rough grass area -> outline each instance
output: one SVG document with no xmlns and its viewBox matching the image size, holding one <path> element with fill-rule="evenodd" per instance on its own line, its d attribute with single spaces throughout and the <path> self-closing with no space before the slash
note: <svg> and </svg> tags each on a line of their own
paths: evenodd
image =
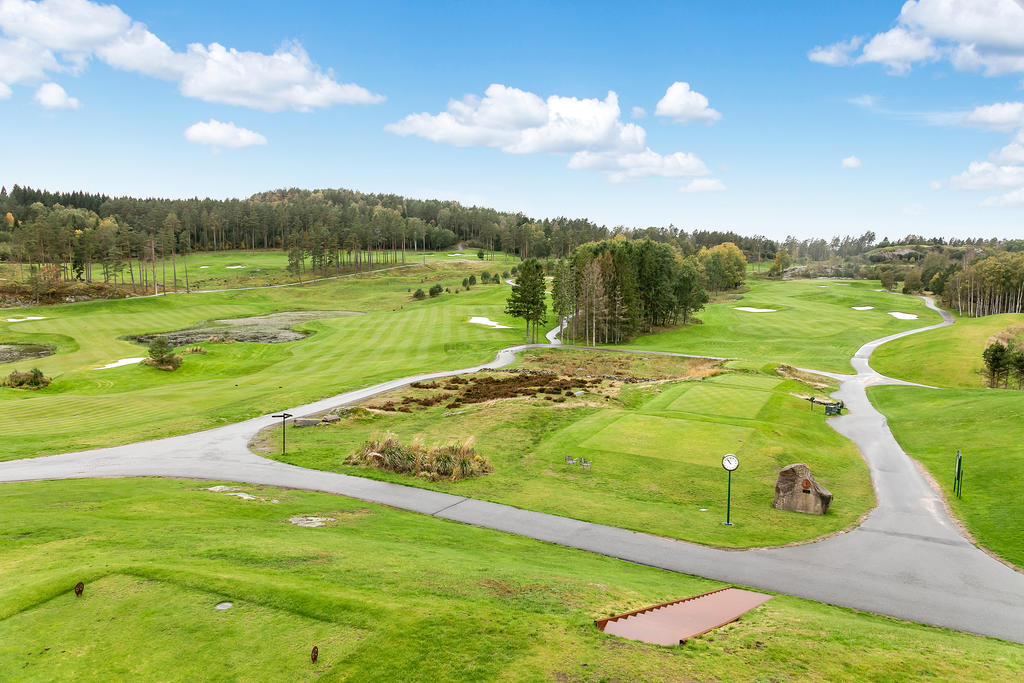
<svg viewBox="0 0 1024 683">
<path fill-rule="evenodd" d="M 463 401 L 450 407 L 469 386 L 494 387 L 488 380 L 510 373 L 490 373 L 406 388 L 366 402 L 390 411 L 350 409 L 338 423 L 288 431 L 288 456 L 281 457 L 279 429 L 266 429 L 252 444 L 256 452 L 297 465 L 404 483 L 566 516 L 720 546 L 743 547 L 782 544 L 816 537 L 850 526 L 875 502 L 867 469 L 855 446 L 827 425 L 822 410 L 790 394 L 807 390 L 805 385 L 773 375 L 735 372 L 698 380 L 633 384 L 566 376 L 541 376 L 558 384 L 558 393 L 551 394 L 532 386 L 512 399 L 490 394 L 483 403 Z M 493 464 L 494 473 L 462 482 L 432 482 L 344 463 L 367 439 L 388 431 L 404 442 L 416 438 L 435 444 L 474 436 L 477 450 Z M 826 517 L 773 510 L 771 506 L 778 470 L 797 461 L 809 464 L 816 478 L 837 496 Z M 737 526 L 724 528 L 726 482 L 720 459 L 729 451 L 740 456 L 741 468 L 733 477 L 732 516 Z M 587 469 L 579 465 L 580 458 L 594 463 Z"/>
<path fill-rule="evenodd" d="M 720 361 L 710 359 L 578 350 L 570 349 L 530 349 L 520 353 L 515 367 L 524 369 L 552 371 L 565 375 L 579 375 L 595 377 L 606 376 L 633 377 L 658 380 L 711 375 L 715 373 Z"/>
<path fill-rule="evenodd" d="M 48 319 L 17 323 L 0 322 L 0 340 L 57 346 L 57 354 L 32 362 L 55 381 L 44 390 L 30 393 L 0 388 L 0 432 L 19 436 L 0 442 L 0 460 L 118 444 L 208 428 L 291 407 L 351 389 L 420 372 L 463 367 L 492 359 L 496 350 L 520 341 L 523 334 L 503 312 L 508 285 L 491 285 L 411 303 L 408 293 L 428 277 L 439 277 L 454 290 L 469 272 L 465 263 L 429 265 L 299 287 L 88 302 L 19 311 L 18 317 L 37 315 Z M 96 369 L 116 360 L 147 355 L 144 347 L 126 340 L 126 336 L 180 330 L 207 321 L 259 316 L 288 311 L 323 311 L 342 307 L 365 315 L 318 319 L 298 324 L 298 331 L 316 333 L 289 344 L 207 343 L 205 354 L 191 355 L 178 371 L 169 373 L 141 365 Z M 491 329 L 467 323 L 473 315 L 485 315 L 513 329 Z M 25 365 L 0 364 L 0 377 Z"/>
<path fill-rule="evenodd" d="M 903 449 L 927 468 L 942 488 L 953 511 L 963 522 L 979 543 L 1019 567 L 1024 569 L 1024 541 L 1021 524 L 1024 519 L 1024 500 L 1021 496 L 1021 473 L 1024 469 L 1024 399 L 1020 392 L 988 389 L 936 390 L 912 387 L 884 386 L 870 389 L 869 396 L 878 409 L 887 416 L 890 427 Z M 952 496 L 953 469 L 957 449 L 963 452 L 965 470 L 961 500 Z"/>
<path fill-rule="evenodd" d="M 982 372 L 983 368 L 982 353 L 990 340 L 1005 339 L 1009 336 L 1016 337 L 1024 324 L 1024 314 L 1002 314 L 977 318 L 960 317 L 953 326 L 916 334 L 884 344 L 872 354 L 871 363 L 876 370 L 888 376 L 933 386 L 968 388 L 981 387 L 987 385 Z"/>
<path fill-rule="evenodd" d="M 750 290 L 737 301 L 711 304 L 697 315 L 703 323 L 638 337 L 626 347 L 631 348 L 699 354 L 721 357 L 739 358 L 760 363 L 786 363 L 798 367 L 846 373 L 852 372 L 849 361 L 860 346 L 868 341 L 897 332 L 941 322 L 940 316 L 926 307 L 920 298 L 872 290 L 881 287 L 876 281 L 845 281 L 823 280 L 779 281 L 749 280 Z M 739 306 L 776 309 L 775 313 L 753 313 L 735 310 Z M 900 320 L 888 315 L 892 311 L 919 315 L 917 320 Z M 874 310 L 855 311 L 852 306 L 874 305 Z"/>
<path fill-rule="evenodd" d="M 138 680 L 511 680 L 515 681 L 690 680 L 931 680 L 938 679 L 1017 680 L 1024 665 L 1022 646 L 778 595 L 736 622 L 677 647 L 650 646 L 599 633 L 592 619 L 711 590 L 720 584 L 496 532 L 319 493 L 243 487 L 268 500 L 243 500 L 206 490 L 210 482 L 135 479 L 4 484 L 0 489 L 0 574 L 0 669 L 8 679 L 100 681 L 123 678 Z M 338 524 L 314 529 L 295 526 L 286 521 L 295 515 L 335 516 Z M 77 599 L 70 588 L 84 580 L 85 594 Z M 234 602 L 232 610 L 213 610 L 223 599 Z M 319 646 L 318 664 L 309 662 L 312 645 Z"/>
<path fill-rule="evenodd" d="M 154 334 L 140 335 L 133 338 L 137 343 L 149 345 L 156 337 L 164 337 L 172 347 L 191 345 L 209 341 L 217 342 L 280 343 L 305 339 L 309 334 L 293 329 L 298 325 L 315 320 L 360 315 L 357 312 L 340 311 L 297 311 L 277 313 L 266 315 L 218 320 L 211 321 L 188 329 Z"/>
<path fill-rule="evenodd" d="M 0 364 L 13 363 L 40 358 L 53 354 L 53 349 L 48 346 L 32 344 L 0 344 Z"/>
</svg>

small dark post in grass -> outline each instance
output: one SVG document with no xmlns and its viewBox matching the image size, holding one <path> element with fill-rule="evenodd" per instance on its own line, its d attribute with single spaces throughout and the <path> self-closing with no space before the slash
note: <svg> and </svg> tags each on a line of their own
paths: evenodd
<svg viewBox="0 0 1024 683">
<path fill-rule="evenodd" d="M 955 463 L 954 480 L 954 493 L 958 499 L 961 498 L 962 483 L 964 467 L 963 466 L 961 451 L 958 449 Z"/>
<path fill-rule="evenodd" d="M 311 662 L 315 664 L 317 662 L 318 658 L 318 648 L 317 646 L 313 646 L 311 653 Z"/>
<path fill-rule="evenodd" d="M 284 413 L 271 416 L 273 417 L 282 419 L 282 455 L 284 455 L 286 451 L 286 420 L 292 416 L 292 414 Z"/>
<path fill-rule="evenodd" d="M 74 587 L 74 592 L 76 597 L 80 597 L 83 593 L 84 589 L 84 583 L 80 581 Z"/>
<path fill-rule="evenodd" d="M 728 473 L 727 496 L 727 510 L 726 521 L 722 524 L 729 526 L 733 525 L 730 518 L 731 506 L 731 475 L 734 470 L 738 468 L 738 458 L 733 454 L 726 454 L 722 460 L 722 466 Z"/>
</svg>

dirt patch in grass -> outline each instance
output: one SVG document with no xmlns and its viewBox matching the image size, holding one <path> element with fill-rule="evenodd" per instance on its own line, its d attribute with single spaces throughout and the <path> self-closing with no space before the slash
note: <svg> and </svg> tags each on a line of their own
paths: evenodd
<svg viewBox="0 0 1024 683">
<path fill-rule="evenodd" d="M 803 371 L 786 364 L 781 364 L 776 367 L 776 372 L 783 377 L 796 380 L 813 388 L 823 391 L 834 391 L 839 389 L 839 382 L 829 377 Z"/>
<path fill-rule="evenodd" d="M 46 346 L 30 344 L 0 344 L 0 364 L 40 358 L 54 354 L 53 349 Z"/>
<path fill-rule="evenodd" d="M 215 320 L 187 329 L 157 334 L 149 334 L 132 337 L 133 341 L 147 345 L 157 336 L 165 337 L 172 347 L 176 347 L 210 341 L 223 341 L 270 343 L 280 343 L 300 340 L 305 338 L 308 334 L 291 329 L 296 325 L 318 319 L 333 318 L 362 315 L 358 312 L 344 311 L 293 311 L 260 316 Z"/>
<path fill-rule="evenodd" d="M 458 408 L 465 404 L 482 403 L 496 400 L 525 397 L 540 398 L 557 403 L 563 403 L 578 392 L 599 389 L 606 381 L 596 378 L 565 377 L 551 372 L 537 371 L 510 373 L 476 373 L 468 377 L 456 376 L 446 380 L 413 383 L 410 387 L 418 392 L 368 406 L 372 410 L 395 412 L 410 412 L 417 407 L 425 408 L 440 404 L 449 409 Z"/>
<path fill-rule="evenodd" d="M 709 376 L 718 372 L 722 362 L 712 359 L 591 351 L 566 350 L 531 350 L 522 352 L 517 367 L 529 369 L 553 371 L 563 375 L 599 377 L 613 376 L 617 378 L 630 377 L 646 380 L 674 379 Z"/>
</svg>

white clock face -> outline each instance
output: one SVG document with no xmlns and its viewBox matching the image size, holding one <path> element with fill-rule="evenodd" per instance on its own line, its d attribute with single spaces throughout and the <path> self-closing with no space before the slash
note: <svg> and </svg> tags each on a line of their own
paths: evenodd
<svg viewBox="0 0 1024 683">
<path fill-rule="evenodd" d="M 731 454 L 727 454 L 722 461 L 722 467 L 728 471 L 732 471 L 738 469 L 738 459 L 735 455 Z"/>
</svg>

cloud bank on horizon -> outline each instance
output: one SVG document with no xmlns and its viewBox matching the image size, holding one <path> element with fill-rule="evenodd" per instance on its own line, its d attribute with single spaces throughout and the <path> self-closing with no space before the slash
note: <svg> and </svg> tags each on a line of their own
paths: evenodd
<svg viewBox="0 0 1024 683">
<path fill-rule="evenodd" d="M 988 77 L 1024 74 L 1024 3 L 1017 0 L 908 0 L 902 7 L 893 28 L 870 37 L 856 36 L 812 49 L 806 54 L 811 61 L 835 67 L 843 67 L 871 63 L 881 64 L 890 75 L 905 76 L 916 66 L 947 60 L 957 71 L 978 72 Z M 915 115 L 929 122 L 942 125 L 959 125 L 1015 134 L 1009 145 L 990 154 L 989 160 L 972 162 L 965 171 L 946 180 L 932 182 L 933 189 L 998 191 L 1003 193 L 988 196 L 979 205 L 989 207 L 1024 205 L 1024 101 L 1008 101 L 979 106 L 968 112 L 944 112 Z M 877 98 L 863 94 L 850 102 L 871 109 L 878 109 Z M 847 165 L 850 158 L 843 160 L 843 167 L 855 167 L 861 164 Z"/>
</svg>

